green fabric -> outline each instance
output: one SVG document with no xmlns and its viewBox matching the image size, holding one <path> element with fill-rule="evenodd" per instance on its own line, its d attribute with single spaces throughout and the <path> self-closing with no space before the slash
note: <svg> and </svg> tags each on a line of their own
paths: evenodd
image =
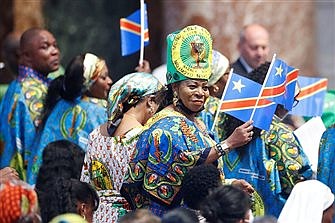
<svg viewBox="0 0 335 223">
<path fill-rule="evenodd" d="M 328 90 L 325 96 L 323 108 L 323 112 L 321 118 L 326 128 L 327 128 L 335 124 L 335 90 Z M 311 119 L 313 117 L 304 117 L 304 120 L 307 121 Z"/>
<path fill-rule="evenodd" d="M 208 80 L 211 74 L 212 58 L 212 41 L 210 33 L 204 28 L 199 26 L 194 25 L 186 27 L 180 31 L 177 31 L 167 36 L 167 84 L 173 83 L 188 79 L 199 79 Z"/>
<path fill-rule="evenodd" d="M 7 90 L 8 86 L 8 84 L 0 84 L 0 103 Z"/>
<path fill-rule="evenodd" d="M 326 94 L 324 104 L 324 108 L 322 116 L 323 123 L 325 124 L 326 128 L 330 127 L 331 125 L 335 123 L 335 90 L 328 90 Z"/>
</svg>

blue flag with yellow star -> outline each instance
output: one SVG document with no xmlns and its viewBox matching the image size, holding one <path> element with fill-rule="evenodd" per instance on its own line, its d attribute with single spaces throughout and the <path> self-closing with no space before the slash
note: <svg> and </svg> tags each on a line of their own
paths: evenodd
<svg viewBox="0 0 335 223">
<path fill-rule="evenodd" d="M 275 59 L 270 65 L 264 85 L 264 89 L 262 93 L 262 96 L 278 104 L 285 104 L 284 97 L 286 89 L 286 81 L 287 65 L 284 61 L 279 59 Z"/>
<path fill-rule="evenodd" d="M 221 102 L 220 111 L 221 111 L 233 116 L 238 119 L 245 122 L 250 120 L 254 109 L 254 114 L 252 119 L 255 123 L 253 125 L 260 129 L 269 130 L 270 125 L 277 105 L 273 102 L 264 98 L 259 98 L 260 92 L 262 88 L 262 85 L 238 74 L 232 73 L 227 82 L 225 91 Z"/>
</svg>

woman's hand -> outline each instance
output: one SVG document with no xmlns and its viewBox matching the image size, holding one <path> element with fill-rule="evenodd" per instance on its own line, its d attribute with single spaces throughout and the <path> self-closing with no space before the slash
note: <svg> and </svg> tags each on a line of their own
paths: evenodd
<svg viewBox="0 0 335 223">
<path fill-rule="evenodd" d="M 239 180 L 234 180 L 232 183 L 233 186 L 235 186 L 248 193 L 248 194 L 252 194 L 254 192 L 254 188 L 246 181 L 242 179 L 237 179 Z"/>
<path fill-rule="evenodd" d="M 253 130 L 252 132 L 253 126 L 253 121 L 251 120 L 249 121 L 248 121 L 242 125 L 236 128 L 232 134 L 226 139 L 226 142 L 230 149 L 236 148 L 244 145 L 251 141 L 253 134 Z"/>
<path fill-rule="evenodd" d="M 0 169 L 0 183 L 7 181 L 12 179 L 19 180 L 19 176 L 16 170 L 10 167 L 6 167 L 2 169 Z"/>
</svg>

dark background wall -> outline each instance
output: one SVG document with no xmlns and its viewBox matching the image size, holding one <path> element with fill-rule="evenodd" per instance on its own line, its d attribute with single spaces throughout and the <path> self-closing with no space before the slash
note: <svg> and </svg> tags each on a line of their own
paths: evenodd
<svg viewBox="0 0 335 223">
<path fill-rule="evenodd" d="M 106 59 L 109 66 L 110 72 L 114 80 L 118 79 L 128 73 L 133 72 L 138 63 L 139 57 L 139 52 L 123 57 L 121 56 L 120 37 L 120 30 L 119 21 L 121 17 L 126 17 L 139 8 L 139 1 L 127 0 L 120 0 L 116 1 L 106 0 L 76 0 L 72 1 L 54 0 L 46 0 L 43 7 L 43 11 L 46 27 L 56 36 L 61 50 L 62 58 L 62 64 L 65 66 L 72 57 L 83 52 L 91 52 Z M 152 67 L 158 66 L 161 62 L 160 41 L 160 24 L 158 15 L 160 11 L 160 1 L 147 1 L 149 26 L 150 44 L 145 49 L 145 58 L 150 60 Z"/>
</svg>

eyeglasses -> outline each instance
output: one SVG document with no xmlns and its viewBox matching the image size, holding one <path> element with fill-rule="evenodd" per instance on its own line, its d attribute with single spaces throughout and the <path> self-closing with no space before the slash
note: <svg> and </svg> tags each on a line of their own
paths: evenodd
<svg viewBox="0 0 335 223">
<path fill-rule="evenodd" d="M 297 106 L 299 104 L 299 100 L 298 100 L 295 98 L 292 106 L 293 108 Z"/>
</svg>

